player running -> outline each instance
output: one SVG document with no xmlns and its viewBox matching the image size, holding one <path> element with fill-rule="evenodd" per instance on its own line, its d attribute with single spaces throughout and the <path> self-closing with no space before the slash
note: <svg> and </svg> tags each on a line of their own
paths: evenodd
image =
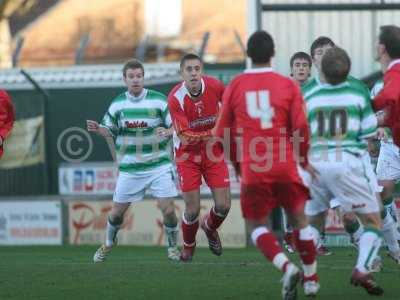
<svg viewBox="0 0 400 300">
<path fill-rule="evenodd" d="M 400 180 L 400 148 L 393 143 L 393 139 L 390 128 L 386 128 L 380 127 L 378 137 L 380 142 L 379 153 L 376 168 L 376 172 L 379 186 L 383 187 L 381 194 L 382 202 L 384 206 L 384 209 L 381 216 L 383 221 L 383 232 L 385 237 L 385 241 L 388 251 L 389 256 L 399 264 L 400 264 L 400 249 L 398 241 L 400 240 L 400 235 L 397 220 L 397 208 L 393 196 L 396 182 Z M 377 81 L 371 91 L 371 98 L 374 99 L 375 97 L 383 87 L 383 81 Z M 394 231 L 385 235 L 385 229 L 388 231 Z M 390 224 L 385 226 L 385 222 Z"/>
<path fill-rule="evenodd" d="M 211 190 L 213 196 L 214 204 L 207 215 L 202 221 L 200 226 L 206 234 L 211 252 L 219 257 L 222 253 L 222 247 L 219 235 L 217 230 L 225 219 L 230 209 L 231 203 L 229 189 L 230 182 L 227 166 L 223 157 L 222 143 L 209 141 L 211 134 L 211 130 L 215 124 L 224 88 L 223 84 L 215 78 L 203 75 L 203 64 L 199 56 L 192 54 L 187 54 L 181 59 L 180 70 L 183 81 L 173 88 L 168 97 L 168 104 L 175 130 L 174 142 L 176 163 L 182 194 L 185 204 L 185 209 L 182 219 L 183 247 L 181 254 L 181 261 L 186 262 L 191 261 L 196 247 L 196 236 L 199 225 L 200 201 L 200 186 L 203 178 Z"/>
<path fill-rule="evenodd" d="M 321 70 L 326 83 L 322 84 L 305 94 L 305 98 L 311 131 L 311 139 L 310 160 L 319 173 L 318 180 L 310 181 L 312 200 L 306 203 L 306 213 L 317 219 L 320 214 L 328 209 L 330 200 L 334 197 L 340 203 L 341 209 L 345 212 L 355 212 L 364 226 L 359 242 L 357 263 L 351 275 L 351 283 L 356 286 L 360 285 L 366 289 L 369 294 L 382 295 L 384 290 L 377 285 L 370 273 L 372 263 L 378 252 L 381 244 L 381 223 L 379 211 L 379 204 L 375 192 L 377 184 L 366 150 L 366 140 L 375 137 L 376 133 L 377 120 L 372 110 L 369 95 L 366 91 L 347 79 L 351 65 L 350 59 L 343 49 L 335 47 L 326 50 L 321 62 Z"/>
<path fill-rule="evenodd" d="M 291 72 L 290 76 L 300 87 L 305 84 L 306 84 L 309 79 L 311 75 L 312 59 L 307 53 L 303 52 L 295 52 L 290 59 L 290 66 Z M 285 233 L 284 236 L 283 245 L 289 253 L 294 253 L 294 248 L 293 230 L 292 226 L 288 223 L 287 216 L 282 208 L 282 218 L 283 228 Z"/>
<path fill-rule="evenodd" d="M 168 242 L 168 258 L 175 261 L 179 260 L 180 254 L 177 244 L 178 230 L 173 198 L 178 195 L 172 175 L 172 166 L 169 148 L 172 131 L 170 128 L 172 124 L 168 110 L 166 96 L 156 91 L 144 88 L 144 67 L 138 60 L 130 60 L 123 66 L 123 78 L 128 90 L 114 99 L 100 124 L 95 121 L 87 120 L 87 131 L 98 133 L 105 138 L 114 138 L 119 166 L 119 173 L 113 199 L 112 208 L 108 217 L 105 243 L 96 252 L 93 258 L 94 262 L 103 262 L 117 241 L 117 233 L 123 223 L 124 215 L 131 203 L 141 201 L 144 197 L 146 190 L 158 199 L 158 205 L 162 213 L 164 221 L 164 227 Z"/>
<path fill-rule="evenodd" d="M 252 241 L 272 264 L 283 272 L 282 299 L 297 299 L 296 286 L 301 277 L 300 270 L 284 253 L 275 236 L 266 226 L 268 218 L 273 208 L 278 207 L 284 208 L 294 229 L 295 243 L 303 265 L 303 281 L 305 294 L 309 296 L 316 295 L 319 289 L 319 281 L 317 273 L 316 251 L 313 238 L 313 232 L 307 222 L 304 212 L 304 205 L 310 194 L 299 175 L 294 155 L 295 149 L 299 146 L 299 158 L 302 166 L 315 175 L 307 160 L 309 130 L 304 109 L 304 102 L 297 84 L 292 80 L 271 70 L 271 60 L 275 53 L 273 38 L 265 31 L 256 31 L 249 39 L 247 45 L 247 53 L 253 63 L 253 68 L 236 77 L 225 90 L 222 111 L 214 133 L 220 137 L 230 137 L 230 128 L 234 128 L 236 141 L 240 140 L 237 151 L 244 156 L 232 159 L 240 164 L 241 186 L 241 206 L 243 215 L 250 229 Z"/>
</svg>

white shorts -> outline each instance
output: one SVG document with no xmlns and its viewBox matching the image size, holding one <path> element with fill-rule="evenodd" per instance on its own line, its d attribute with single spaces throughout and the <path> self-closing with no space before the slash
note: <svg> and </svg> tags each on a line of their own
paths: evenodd
<svg viewBox="0 0 400 300">
<path fill-rule="evenodd" d="M 382 142 L 381 144 L 380 151 L 378 159 L 376 171 L 378 180 L 394 180 L 396 181 L 400 180 L 400 148 L 392 143 L 386 143 Z"/>
<path fill-rule="evenodd" d="M 305 211 L 306 215 L 313 216 L 330 209 L 332 198 L 336 203 L 339 203 L 341 208 L 344 212 L 354 212 L 364 214 L 368 213 L 379 212 L 379 205 L 376 193 L 378 189 L 377 180 L 367 154 L 362 157 L 357 157 L 352 154 L 344 152 L 340 161 L 335 161 L 336 153 L 329 155 L 328 161 L 318 162 L 311 162 L 319 173 L 318 179 L 313 181 L 309 185 L 312 200 L 306 202 Z"/>
<path fill-rule="evenodd" d="M 117 180 L 116 187 L 113 197 L 113 201 L 119 203 L 127 203 L 139 201 L 143 199 L 147 190 L 153 197 L 161 199 L 175 197 L 178 195 L 175 183 L 173 177 L 172 166 L 167 168 L 157 168 L 157 170 L 140 174 L 133 174 L 124 172 L 120 172 Z"/>
</svg>

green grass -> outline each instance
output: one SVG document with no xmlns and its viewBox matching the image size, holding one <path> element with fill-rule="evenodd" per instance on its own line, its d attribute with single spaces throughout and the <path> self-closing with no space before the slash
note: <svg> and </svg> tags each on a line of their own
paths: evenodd
<svg viewBox="0 0 400 300">
<path fill-rule="evenodd" d="M 93 264 L 91 258 L 97 247 L 91 246 L 79 247 L 66 246 L 62 247 L 0 247 L 0 300 L 13 299 L 47 300 L 66 299 L 74 300 L 81 299 L 125 299 L 280 299 L 280 273 L 267 263 L 256 249 L 226 249 L 222 257 L 215 257 L 206 249 L 198 249 L 193 262 L 189 264 L 172 263 L 166 260 L 165 248 L 147 247 L 116 247 L 106 262 L 101 264 Z M 343 249 L 337 248 L 332 256 L 319 258 L 319 270 L 322 286 L 318 299 L 352 300 L 377 298 L 366 295 L 364 290 L 350 286 L 349 277 L 357 255 L 353 249 Z M 375 276 L 385 290 L 384 299 L 400 299 L 400 266 L 396 266 L 391 260 L 384 257 L 384 270 Z M 300 289 L 299 299 L 306 299 Z"/>
</svg>

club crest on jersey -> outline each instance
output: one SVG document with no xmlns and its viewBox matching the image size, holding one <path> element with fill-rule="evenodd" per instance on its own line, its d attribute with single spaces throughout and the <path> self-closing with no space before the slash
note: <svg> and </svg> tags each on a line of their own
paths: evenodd
<svg viewBox="0 0 400 300">
<path fill-rule="evenodd" d="M 198 116 L 201 117 L 203 113 L 204 107 L 203 103 L 200 101 L 194 103 L 195 105 Z"/>
<path fill-rule="evenodd" d="M 148 110 L 149 116 L 153 118 L 153 117 L 157 117 L 158 114 L 157 109 L 150 109 Z"/>
</svg>

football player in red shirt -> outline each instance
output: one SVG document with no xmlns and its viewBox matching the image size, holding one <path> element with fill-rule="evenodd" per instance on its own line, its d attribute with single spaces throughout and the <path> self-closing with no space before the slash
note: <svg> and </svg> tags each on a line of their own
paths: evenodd
<svg viewBox="0 0 400 300">
<path fill-rule="evenodd" d="M 7 138 L 11 131 L 15 118 L 14 112 L 14 108 L 10 97 L 4 90 L 0 90 L 0 159 L 3 153 L 3 147 L 5 139 Z"/>
<path fill-rule="evenodd" d="M 226 217 L 230 209 L 229 176 L 227 166 L 224 160 L 222 144 L 210 140 L 211 130 L 214 127 L 223 93 L 224 87 L 222 83 L 216 79 L 202 74 L 203 64 L 200 58 L 194 54 L 187 54 L 181 59 L 180 66 L 181 75 L 184 81 L 173 88 L 168 97 L 168 105 L 175 131 L 174 138 L 175 157 L 182 195 L 185 202 L 185 209 L 182 220 L 183 248 L 180 259 L 185 262 L 191 261 L 196 245 L 196 235 L 199 225 L 200 201 L 200 188 L 202 177 L 211 189 L 215 205 L 211 209 L 207 215 L 202 221 L 201 226 L 206 234 L 211 252 L 218 256 L 222 254 L 222 247 L 217 230 Z"/>
<path fill-rule="evenodd" d="M 320 290 L 316 270 L 316 252 L 312 230 L 308 224 L 304 212 L 305 201 L 310 198 L 308 189 L 303 183 L 298 171 L 297 161 L 315 177 L 315 171 L 308 162 L 307 157 L 309 142 L 309 129 L 305 113 L 304 102 L 298 85 L 292 80 L 273 71 L 271 67 L 271 59 L 275 54 L 273 38 L 266 31 L 257 31 L 249 39 L 247 45 L 247 53 L 253 63 L 253 68 L 236 77 L 227 87 L 224 94 L 221 112 L 213 133 L 217 137 L 229 137 L 228 133 L 233 126 L 237 133 L 236 140 L 242 140 L 237 152 L 242 154 L 240 161 L 241 185 L 241 206 L 243 215 L 250 229 L 253 242 L 270 262 L 284 273 L 282 295 L 284 299 L 296 299 L 296 285 L 301 276 L 301 272 L 297 266 L 289 260 L 282 250 L 275 236 L 266 226 L 268 217 L 273 208 L 280 206 L 284 208 L 294 229 L 295 243 L 303 263 L 305 295 L 313 296 Z"/>
<path fill-rule="evenodd" d="M 374 99 L 372 102 L 375 110 L 385 110 L 386 114 L 385 120 L 379 125 L 386 127 L 390 127 L 393 136 L 393 140 L 396 145 L 400 147 L 400 123 L 399 119 L 400 111 L 400 28 L 392 25 L 382 26 L 380 28 L 379 40 L 377 48 L 378 55 L 378 59 L 381 64 L 384 75 L 384 87 Z"/>
</svg>

